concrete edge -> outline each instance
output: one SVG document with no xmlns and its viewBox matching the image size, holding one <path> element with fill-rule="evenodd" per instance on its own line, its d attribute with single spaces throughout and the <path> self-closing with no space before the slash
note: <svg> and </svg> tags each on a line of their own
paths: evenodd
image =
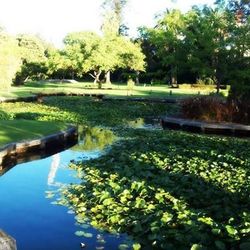
<svg viewBox="0 0 250 250">
<path fill-rule="evenodd" d="M 18 155 L 22 155 L 26 153 L 44 151 L 51 149 L 54 147 L 65 145 L 73 141 L 77 142 L 78 132 L 77 128 L 78 127 L 70 125 L 65 131 L 61 131 L 57 133 L 42 137 L 42 138 L 24 141 L 22 142 L 16 142 L 10 143 L 0 148 L 0 171 L 2 168 L 2 164 L 6 158 L 13 157 L 17 157 Z"/>
<path fill-rule="evenodd" d="M 38 98 L 37 95 L 29 95 L 31 96 L 23 97 L 16 97 L 10 98 L 0 97 L 0 103 L 9 102 L 30 102 L 37 101 Z"/>
<path fill-rule="evenodd" d="M 118 101 L 147 102 L 156 103 L 160 103 L 175 104 L 179 103 L 181 99 L 171 98 L 146 98 L 140 97 L 130 98 L 132 97 L 125 98 L 121 98 L 117 97 L 117 98 L 106 97 L 105 94 L 98 94 L 85 93 L 81 94 L 75 93 L 69 93 L 59 92 L 57 93 L 47 93 L 49 94 L 43 93 L 38 93 L 35 95 L 30 96 L 26 97 L 8 98 L 0 97 L 0 103 L 7 102 L 26 102 L 41 101 L 43 97 L 58 96 L 76 96 L 93 97 L 101 100 L 108 101 L 114 101 L 112 100 Z"/>
<path fill-rule="evenodd" d="M 16 250 L 17 248 L 16 244 L 16 240 L 12 237 L 4 232 L 4 231 L 0 229 L 0 250 L 2 249 L 5 250 Z"/>
<path fill-rule="evenodd" d="M 186 119 L 169 117 L 166 116 L 161 119 L 161 124 L 164 130 L 165 129 L 182 130 L 195 133 L 211 134 L 222 135 L 232 136 L 239 137 L 250 137 L 250 126 L 246 125 L 230 123 L 211 123 L 199 121 L 195 121 Z"/>
</svg>

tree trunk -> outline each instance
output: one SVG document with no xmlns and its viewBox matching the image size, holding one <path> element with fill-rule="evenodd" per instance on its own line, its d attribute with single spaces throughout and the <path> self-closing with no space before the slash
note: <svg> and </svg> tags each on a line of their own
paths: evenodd
<svg viewBox="0 0 250 250">
<path fill-rule="evenodd" d="M 220 90 L 220 81 L 218 79 L 216 82 L 216 93 L 219 94 Z"/>
<path fill-rule="evenodd" d="M 171 84 L 172 86 L 176 86 L 177 84 L 177 67 L 172 65 L 171 66 Z"/>
<path fill-rule="evenodd" d="M 138 71 L 136 71 L 136 80 L 135 78 L 136 82 L 137 86 L 140 82 L 139 81 L 139 76 L 140 72 Z"/>
<path fill-rule="evenodd" d="M 111 76 L 110 78 L 111 72 L 109 71 L 107 71 L 105 75 L 106 83 L 107 84 L 111 84 Z"/>
<path fill-rule="evenodd" d="M 101 82 L 100 81 L 100 76 L 102 72 L 100 71 L 102 70 L 97 70 L 99 71 L 94 71 L 94 74 L 89 73 L 89 74 L 94 80 L 94 84 Z"/>
</svg>

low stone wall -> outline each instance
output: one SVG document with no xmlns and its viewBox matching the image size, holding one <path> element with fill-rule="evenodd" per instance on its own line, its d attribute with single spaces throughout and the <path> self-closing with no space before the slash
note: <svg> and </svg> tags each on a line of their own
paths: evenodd
<svg viewBox="0 0 250 250">
<path fill-rule="evenodd" d="M 199 121 L 195 121 L 186 119 L 167 117 L 165 117 L 161 119 L 162 128 L 167 129 L 182 130 L 190 132 L 199 133 L 211 134 L 224 135 L 242 137 L 250 137 L 250 126 L 238 124 L 230 123 L 211 123 Z"/>
<path fill-rule="evenodd" d="M 32 155 L 41 154 L 47 154 L 51 151 L 54 152 L 57 148 L 60 149 L 67 147 L 67 145 L 73 145 L 77 143 L 78 139 L 78 132 L 76 127 L 71 126 L 65 131 L 60 132 L 50 135 L 46 136 L 40 139 L 36 139 L 28 141 L 12 143 L 6 145 L 0 149 L 0 176 L 2 171 L 6 166 L 13 165 L 8 162 L 10 161 L 15 163 L 19 163 L 17 159 L 22 159 L 27 157 L 28 155 L 29 159 Z"/>
<path fill-rule="evenodd" d="M 30 95 L 32 96 L 24 97 L 16 97 L 10 98 L 0 97 L 0 103 L 5 102 L 32 102 L 37 101 L 38 97 L 35 95 Z"/>
<path fill-rule="evenodd" d="M 5 232 L 0 229 L 0 250 L 15 250 L 17 249 L 16 244 L 16 240 L 10 236 L 5 233 Z"/>
<path fill-rule="evenodd" d="M 84 93 L 70 93 L 58 92 L 56 93 L 38 93 L 37 96 L 38 99 L 43 97 L 58 96 L 77 96 L 92 97 L 102 99 L 104 96 L 104 94 Z"/>
<path fill-rule="evenodd" d="M 104 97 L 103 100 L 106 101 L 114 101 L 112 100 L 123 101 L 141 102 L 156 103 L 163 103 L 174 104 L 178 103 L 178 99 L 170 98 L 135 98 L 131 97 L 127 98 L 116 98 Z"/>
</svg>

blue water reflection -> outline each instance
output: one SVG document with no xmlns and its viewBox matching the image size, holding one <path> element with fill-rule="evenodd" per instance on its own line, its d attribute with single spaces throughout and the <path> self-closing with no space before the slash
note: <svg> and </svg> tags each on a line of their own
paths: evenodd
<svg viewBox="0 0 250 250">
<path fill-rule="evenodd" d="M 61 185 L 79 181 L 75 176 L 75 172 L 66 167 L 72 159 L 76 159 L 92 157 L 97 157 L 100 151 L 80 152 L 71 150 L 67 150 L 52 156 L 41 160 L 20 164 L 11 169 L 0 178 L 0 227 L 9 234 L 16 239 L 18 250 L 70 250 L 81 249 L 80 244 L 82 241 L 87 246 L 83 249 L 118 249 L 118 245 L 123 242 L 124 238 L 115 236 L 108 234 L 103 234 L 92 228 L 88 228 L 87 231 L 93 234 L 93 238 L 85 238 L 76 236 L 75 232 L 82 229 L 75 223 L 74 215 L 66 207 L 51 204 L 52 199 L 46 198 L 49 190 L 57 190 Z M 98 243 L 96 239 L 105 238 L 105 244 Z"/>
</svg>

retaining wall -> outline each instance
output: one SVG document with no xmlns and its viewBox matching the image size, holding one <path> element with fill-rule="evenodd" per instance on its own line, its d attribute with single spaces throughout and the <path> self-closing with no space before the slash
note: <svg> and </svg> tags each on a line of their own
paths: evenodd
<svg viewBox="0 0 250 250">
<path fill-rule="evenodd" d="M 224 135 L 242 137 L 250 137 L 250 126 L 238 124 L 230 123 L 211 123 L 199 121 L 195 121 L 186 119 L 167 117 L 165 117 L 161 119 L 161 121 L 162 127 L 165 129 L 182 130 L 190 132 L 199 133 L 211 134 Z"/>
<path fill-rule="evenodd" d="M 10 236 L 5 233 L 4 231 L 0 230 L 0 250 L 15 250 L 17 249 L 16 244 L 16 240 Z"/>
<path fill-rule="evenodd" d="M 12 166 L 25 161 L 27 162 L 27 159 L 31 159 L 33 158 L 38 159 L 39 155 L 43 156 L 47 155 L 51 152 L 57 152 L 62 150 L 77 143 L 78 139 L 78 132 L 76 127 L 70 126 L 66 131 L 62 131 L 51 135 L 46 136 L 40 139 L 36 139 L 28 141 L 11 143 L 6 145 L 0 149 L 0 175 L 1 175 Z"/>
</svg>

